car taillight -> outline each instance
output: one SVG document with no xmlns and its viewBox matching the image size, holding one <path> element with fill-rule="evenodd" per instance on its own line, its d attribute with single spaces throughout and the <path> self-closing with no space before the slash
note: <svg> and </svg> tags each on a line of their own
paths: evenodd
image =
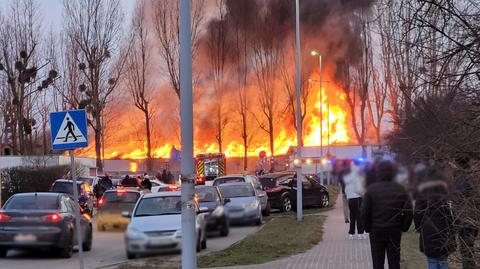
<svg viewBox="0 0 480 269">
<path fill-rule="evenodd" d="M 282 188 L 277 186 L 277 187 L 272 188 L 268 189 L 266 189 L 266 192 L 279 192 L 283 189 Z"/>
<path fill-rule="evenodd" d="M 43 217 L 43 220 L 48 222 L 55 223 L 59 222 L 63 220 L 63 217 L 61 215 L 57 213 L 52 213 L 54 214 L 50 214 Z"/>
<path fill-rule="evenodd" d="M 205 177 L 197 177 L 196 179 L 196 183 L 197 185 L 201 185 L 205 184 Z"/>
<path fill-rule="evenodd" d="M 8 215 L 4 213 L 0 213 L 0 222 L 5 222 L 11 220 L 11 216 Z"/>
<path fill-rule="evenodd" d="M 173 184 L 169 184 L 168 186 L 168 190 L 171 191 L 177 191 L 178 190 L 178 186 Z"/>
<path fill-rule="evenodd" d="M 99 207 L 103 206 L 105 204 L 105 200 L 103 197 L 99 199 L 97 205 Z"/>
</svg>

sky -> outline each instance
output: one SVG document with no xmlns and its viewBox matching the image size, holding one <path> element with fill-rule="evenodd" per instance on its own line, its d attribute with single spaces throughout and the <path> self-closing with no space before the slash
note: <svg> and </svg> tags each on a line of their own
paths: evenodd
<svg viewBox="0 0 480 269">
<path fill-rule="evenodd" d="M 40 11 L 45 29 L 51 29 L 55 31 L 61 30 L 63 4 L 63 0 L 36 0 L 36 4 L 40 5 Z M 136 0 L 119 0 L 123 8 L 125 13 L 126 19 L 125 21 L 130 21 L 131 12 L 134 8 Z M 8 7 L 13 0 L 0 0 L 0 7 L 2 10 Z"/>
</svg>

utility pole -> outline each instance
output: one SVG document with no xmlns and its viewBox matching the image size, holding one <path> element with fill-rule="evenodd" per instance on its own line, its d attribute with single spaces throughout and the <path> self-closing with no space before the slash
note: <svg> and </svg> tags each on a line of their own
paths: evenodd
<svg viewBox="0 0 480 269">
<path fill-rule="evenodd" d="M 300 99 L 301 93 L 301 84 L 300 79 L 301 73 L 300 56 L 301 58 L 300 49 L 300 15 L 299 11 L 300 9 L 299 0 L 296 0 L 296 98 L 297 108 L 296 112 L 297 130 L 297 155 L 300 160 L 300 165 L 297 169 L 297 204 L 296 202 L 297 210 L 297 221 L 301 221 L 303 218 L 302 179 L 303 181 L 302 169 L 301 169 L 303 161 L 302 154 L 303 141 L 302 136 L 301 103 Z"/>
<path fill-rule="evenodd" d="M 196 241 L 195 220 L 196 216 L 194 200 L 194 174 L 195 172 L 193 158 L 193 114 L 192 91 L 192 55 L 191 32 L 191 0 L 180 0 L 180 75 L 180 102 L 181 132 L 181 177 L 182 223 L 182 250 L 181 255 L 182 269 L 196 269 Z"/>
</svg>

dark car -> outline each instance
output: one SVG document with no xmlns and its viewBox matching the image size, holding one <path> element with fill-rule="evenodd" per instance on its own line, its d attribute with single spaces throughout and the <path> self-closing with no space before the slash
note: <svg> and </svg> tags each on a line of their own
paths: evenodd
<svg viewBox="0 0 480 269">
<path fill-rule="evenodd" d="M 194 187 L 198 197 L 199 206 L 208 208 L 209 214 L 207 217 L 207 230 L 212 231 L 220 231 L 220 236 L 228 236 L 229 232 L 229 221 L 228 210 L 224 205 L 231 200 L 223 197 L 217 187 L 211 186 L 197 185 L 199 186 Z"/>
<path fill-rule="evenodd" d="M 297 193 L 296 180 L 296 173 L 291 171 L 281 172 L 267 174 L 259 177 L 260 182 L 267 193 L 271 208 L 279 209 L 284 212 L 295 210 Z M 304 177 L 302 186 L 303 202 L 303 207 L 312 206 L 316 206 L 327 207 L 329 204 L 329 194 L 327 188 L 320 183 L 316 177 L 308 175 Z"/>
<path fill-rule="evenodd" d="M 91 187 L 87 181 L 77 180 L 77 186 L 78 202 L 83 212 L 91 214 L 94 203 L 94 198 Z M 53 183 L 50 191 L 52 192 L 63 193 L 67 194 L 73 197 L 73 180 L 59 179 Z"/>
<path fill-rule="evenodd" d="M 72 256 L 73 247 L 77 242 L 75 219 L 75 211 L 77 210 L 78 204 L 68 195 L 60 193 L 23 193 L 16 194 L 9 198 L 0 212 L 0 257 L 5 257 L 9 249 L 17 248 L 24 249 L 40 249 L 51 248 L 63 258 L 68 258 Z M 86 214 L 82 214 L 80 219 L 82 235 L 82 249 L 85 251 L 90 251 L 92 247 L 92 225 L 90 216 Z"/>
<path fill-rule="evenodd" d="M 98 201 L 97 205 L 97 209 L 96 220 L 97 230 L 104 231 L 109 228 L 118 229 L 123 229 L 127 227 L 129 220 L 121 216 L 121 212 L 127 211 L 131 212 L 140 196 L 141 196 L 141 192 L 136 188 L 117 188 L 119 189 L 109 190 L 105 191 L 102 197 Z"/>
</svg>

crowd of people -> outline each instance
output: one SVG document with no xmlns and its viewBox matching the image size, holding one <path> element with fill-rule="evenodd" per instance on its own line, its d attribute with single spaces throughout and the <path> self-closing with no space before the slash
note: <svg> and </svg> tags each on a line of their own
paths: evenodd
<svg viewBox="0 0 480 269">
<path fill-rule="evenodd" d="M 426 257 L 429 269 L 447 269 L 449 257 L 458 249 L 460 254 L 460 259 L 464 269 L 470 269 L 479 268 L 476 260 L 475 245 L 478 236 L 480 223 L 480 192 L 478 178 L 474 175 L 470 159 L 462 157 L 449 164 L 449 170 L 443 166 L 432 164 L 418 166 L 410 182 L 414 187 L 407 191 L 404 185 L 397 182 L 397 166 L 392 160 L 377 160 L 372 163 L 368 163 L 356 161 L 344 162 L 342 170 L 338 176 L 342 190 L 345 222 L 349 224 L 348 239 L 370 239 L 373 269 L 384 268 L 386 255 L 389 269 L 400 269 L 400 254 L 402 233 L 409 231 L 413 222 L 415 231 L 419 234 L 419 249 Z"/>
<path fill-rule="evenodd" d="M 121 179 L 120 185 L 124 187 L 131 187 L 140 188 L 145 191 L 151 191 L 152 187 L 152 183 L 150 177 L 147 173 L 142 174 L 135 177 L 127 174 Z M 108 172 L 105 172 L 105 175 L 100 177 L 98 183 L 94 186 L 93 191 L 94 195 L 98 198 L 102 197 L 103 193 L 107 190 L 115 188 L 112 180 Z M 154 178 L 164 184 L 175 184 L 175 179 L 171 172 L 163 169 L 162 174 L 158 173 Z"/>
</svg>

